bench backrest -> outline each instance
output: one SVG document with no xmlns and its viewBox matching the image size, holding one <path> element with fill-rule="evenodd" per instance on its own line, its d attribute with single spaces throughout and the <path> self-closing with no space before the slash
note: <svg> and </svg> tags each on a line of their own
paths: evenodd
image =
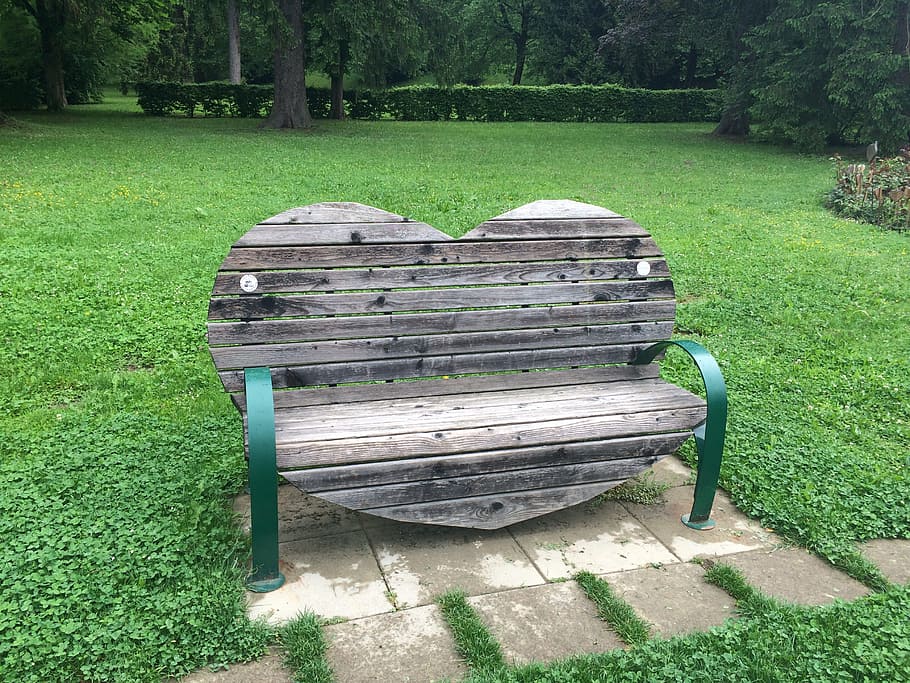
<svg viewBox="0 0 910 683">
<path fill-rule="evenodd" d="M 216 276 L 209 312 L 208 333 L 212 356 L 226 390 L 243 406 L 243 367 L 271 366 L 275 388 L 298 394 L 300 388 L 351 383 L 393 382 L 421 378 L 628 363 L 647 344 L 670 337 L 675 313 L 674 290 L 663 254 L 645 229 L 628 219 L 600 207 L 569 201 L 537 201 L 487 221 L 456 240 L 424 223 L 355 203 L 322 203 L 290 210 L 257 224 L 234 244 Z"/>
</svg>

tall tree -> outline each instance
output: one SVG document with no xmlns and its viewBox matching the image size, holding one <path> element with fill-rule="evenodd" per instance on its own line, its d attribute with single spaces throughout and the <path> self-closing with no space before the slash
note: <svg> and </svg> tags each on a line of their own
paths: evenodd
<svg viewBox="0 0 910 683">
<path fill-rule="evenodd" d="M 301 0 L 276 0 L 278 12 L 273 14 L 274 62 L 274 101 L 271 112 L 262 125 L 267 128 L 308 128 L 313 125 L 307 101 L 305 71 L 305 36 L 303 20 L 303 6 Z"/>
<path fill-rule="evenodd" d="M 106 25 L 119 37 L 128 38 L 134 27 L 145 21 L 164 21 L 170 0 L 139 0 L 132 2 L 125 0 L 12 0 L 14 5 L 24 10 L 33 19 L 40 34 L 40 41 L 46 103 L 49 110 L 56 111 L 64 109 L 68 105 L 65 80 L 66 41 L 67 33 L 77 38 L 81 33 L 89 41 L 94 33 L 90 30 L 100 24 Z"/>
<path fill-rule="evenodd" d="M 496 8 L 497 12 L 497 25 L 499 29 L 512 43 L 514 47 L 514 68 L 512 80 L 513 85 L 521 84 L 528 55 L 529 44 L 535 37 L 536 21 L 540 13 L 540 8 L 538 0 L 498 0 Z"/>
<path fill-rule="evenodd" d="M 241 68 L 240 29 L 239 12 L 237 0 L 226 0 L 226 11 L 228 42 L 229 64 L 229 79 L 232 84 L 240 84 L 242 79 Z"/>
</svg>

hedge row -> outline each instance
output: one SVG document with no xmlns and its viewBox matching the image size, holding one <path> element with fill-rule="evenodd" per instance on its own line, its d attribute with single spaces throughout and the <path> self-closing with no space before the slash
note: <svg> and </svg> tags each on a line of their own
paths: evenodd
<svg viewBox="0 0 910 683">
<path fill-rule="evenodd" d="M 613 85 L 593 86 L 552 85 L 548 86 L 457 86 L 450 88 L 415 86 L 378 90 L 349 91 L 345 93 L 346 110 L 349 117 L 363 119 L 509 121 L 614 122 L 671 122 L 717 120 L 721 105 L 719 92 L 711 90 L 657 90 L 631 89 Z M 223 83 L 182 84 L 178 83 L 144 82 L 136 85 L 140 106 L 147 114 L 160 115 L 263 117 L 267 115 L 273 101 L 273 88 L 269 85 L 235 85 Z M 331 98 L 329 89 L 307 88 L 309 109 L 315 118 L 328 116 Z"/>
</svg>

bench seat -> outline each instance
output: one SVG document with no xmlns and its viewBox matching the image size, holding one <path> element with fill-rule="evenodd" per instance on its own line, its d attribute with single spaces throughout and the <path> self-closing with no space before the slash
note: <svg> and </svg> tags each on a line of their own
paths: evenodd
<svg viewBox="0 0 910 683">
<path fill-rule="evenodd" d="M 312 398 L 324 404 L 275 409 L 275 428 L 278 472 L 287 480 L 315 496 L 374 515 L 405 521 L 494 529 L 588 499 L 637 474 L 679 447 L 705 417 L 705 400 L 661 379 L 640 376 L 656 373 L 656 366 L 643 366 L 636 379 L 609 377 L 598 371 L 529 373 L 513 376 L 507 390 L 490 381 L 436 380 L 410 383 L 424 395 L 336 403 L 335 390 L 326 389 Z"/>
</svg>

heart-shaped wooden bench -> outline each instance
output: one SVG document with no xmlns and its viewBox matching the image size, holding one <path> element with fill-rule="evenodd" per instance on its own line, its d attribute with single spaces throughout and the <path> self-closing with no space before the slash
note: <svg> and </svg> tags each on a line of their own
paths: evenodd
<svg viewBox="0 0 910 683">
<path fill-rule="evenodd" d="M 707 529 L 720 465 L 726 417 L 726 398 L 718 366 L 702 347 L 690 341 L 670 342 L 675 312 L 674 288 L 661 250 L 643 227 L 606 209 L 571 201 L 538 201 L 491 219 L 456 240 L 423 223 L 355 203 L 322 203 L 290 210 L 257 224 L 232 246 L 217 275 L 209 308 L 208 339 L 223 384 L 243 416 L 250 470 L 253 546 L 252 590 L 273 590 L 284 581 L 278 570 L 277 473 L 304 491 L 349 508 L 395 520 L 494 529 L 585 501 L 637 474 L 673 451 L 694 432 L 700 456 L 694 503 L 684 523 Z M 682 347 L 696 360 L 705 381 L 708 401 L 660 379 L 655 359 L 670 343 Z"/>
</svg>

